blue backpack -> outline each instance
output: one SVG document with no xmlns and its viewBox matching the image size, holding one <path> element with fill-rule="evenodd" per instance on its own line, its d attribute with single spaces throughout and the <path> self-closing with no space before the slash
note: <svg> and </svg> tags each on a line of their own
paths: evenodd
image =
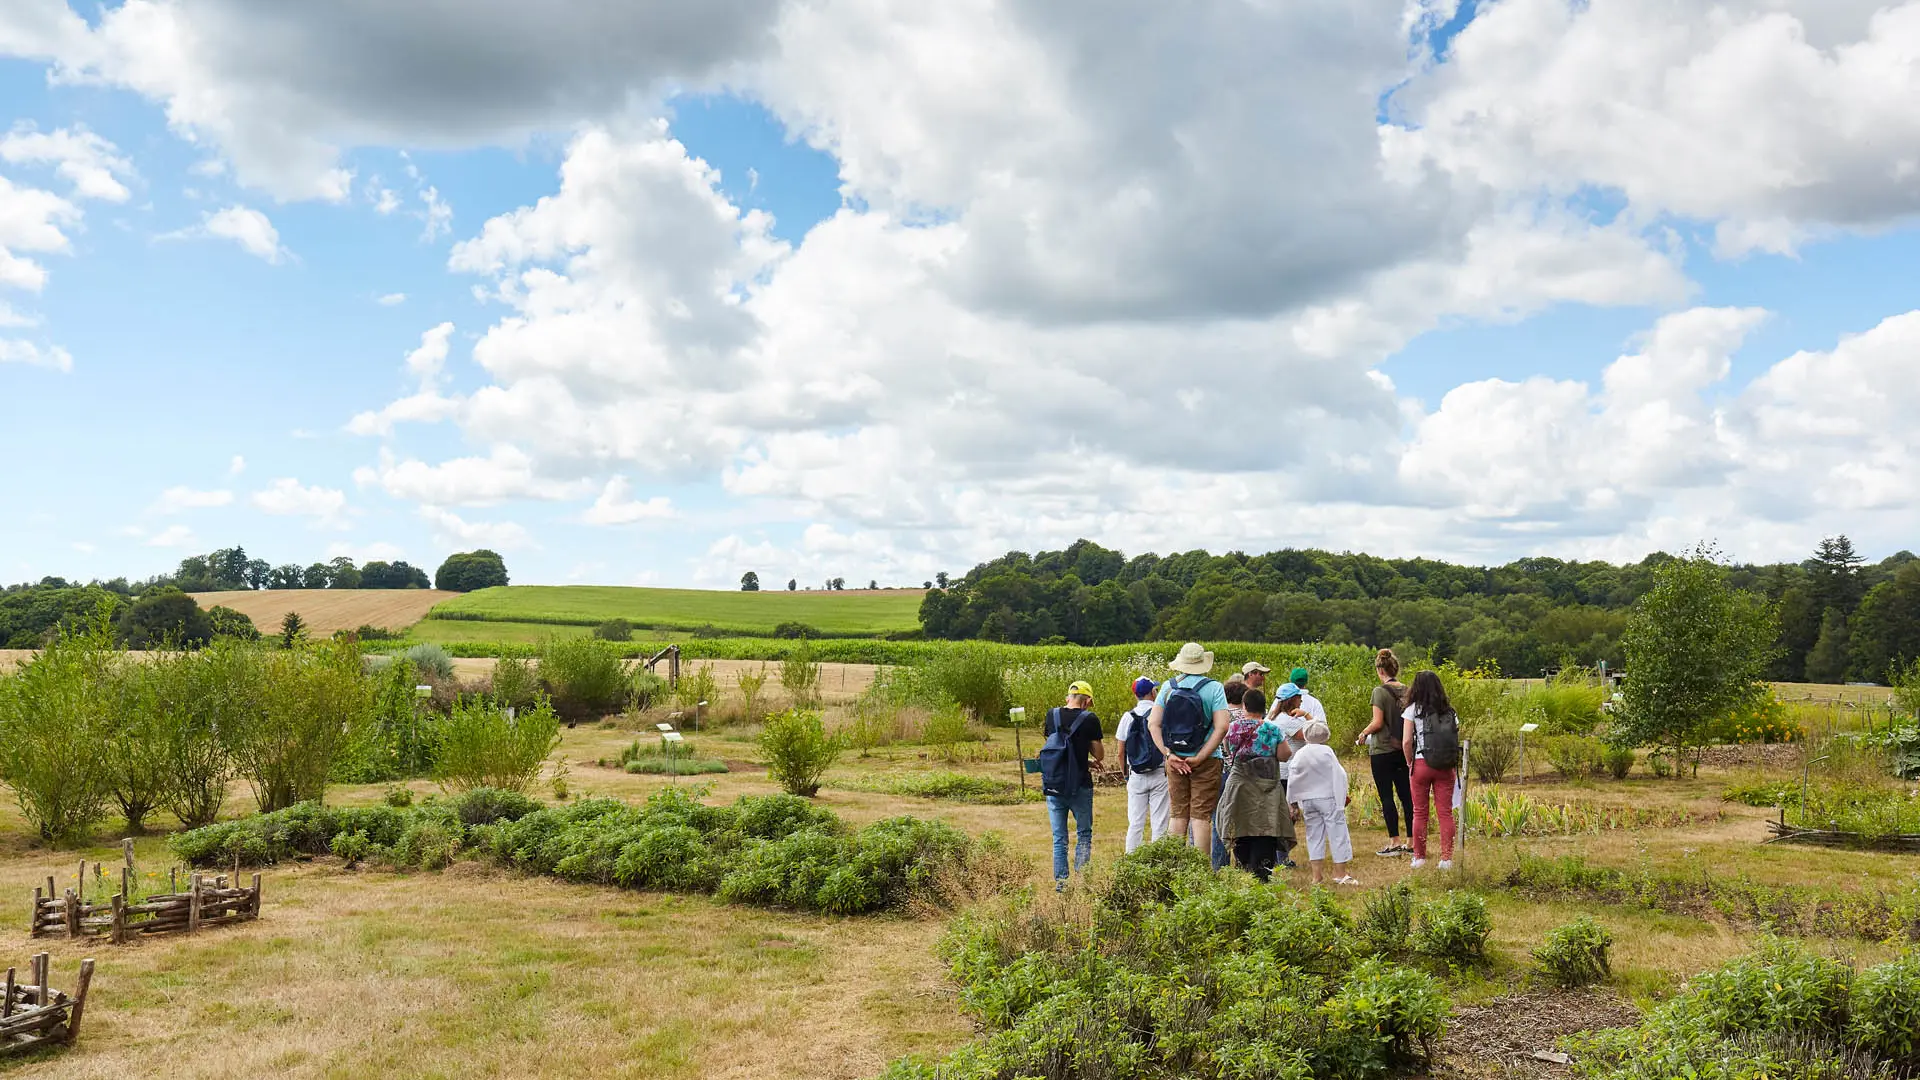
<svg viewBox="0 0 1920 1080">
<path fill-rule="evenodd" d="M 1213 718 L 1206 708 L 1200 690 L 1213 681 L 1203 675 L 1194 683 L 1182 685 L 1177 679 L 1173 682 L 1163 705 L 1162 740 L 1168 749 L 1183 756 L 1195 756 L 1204 746 L 1213 730 Z"/>
<path fill-rule="evenodd" d="M 1064 715 L 1068 710 L 1057 706 L 1049 712 L 1048 720 L 1053 729 L 1038 753 L 1041 770 L 1043 795 L 1069 797 L 1077 793 L 1080 786 L 1078 763 L 1081 756 L 1074 747 L 1072 737 L 1088 714 L 1085 710 L 1077 711 L 1071 723 L 1066 722 Z"/>
<path fill-rule="evenodd" d="M 1148 773 L 1164 768 L 1164 756 L 1152 739 L 1146 715 L 1136 713 L 1124 744 L 1125 757 L 1131 773 Z"/>
</svg>

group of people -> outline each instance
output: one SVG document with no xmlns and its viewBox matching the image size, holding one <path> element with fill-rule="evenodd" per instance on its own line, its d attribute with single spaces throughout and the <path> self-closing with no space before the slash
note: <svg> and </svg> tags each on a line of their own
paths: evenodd
<svg viewBox="0 0 1920 1080">
<path fill-rule="evenodd" d="M 1359 885 L 1348 869 L 1354 856 L 1346 809 L 1352 802 L 1346 770 L 1334 748 L 1324 705 L 1306 689 L 1312 673 L 1298 667 L 1268 696 L 1269 667 L 1251 660 L 1223 683 L 1211 677 L 1216 656 L 1198 643 L 1187 643 L 1168 664 L 1172 674 L 1160 681 L 1142 675 L 1133 684 L 1134 701 L 1113 732 L 1120 749 L 1113 766 L 1126 772 L 1129 853 L 1150 839 L 1178 836 L 1211 854 L 1215 869 L 1233 862 L 1268 882 L 1276 869 L 1297 869 L 1292 856 L 1302 831 L 1313 884 Z M 1436 672 L 1420 671 L 1409 686 L 1399 681 L 1400 661 L 1390 649 L 1377 652 L 1370 719 L 1355 744 L 1366 747 L 1388 837 L 1378 856 L 1411 855 L 1414 868 L 1427 866 L 1429 819 L 1438 820 L 1439 869 L 1451 869 L 1455 829 L 1452 798 L 1460 759 L 1458 721 Z M 1055 887 L 1065 889 L 1069 876 L 1069 823 L 1078 827 L 1071 868 L 1083 871 L 1092 857 L 1094 772 L 1107 766 L 1105 735 L 1087 682 L 1069 685 L 1065 703 L 1047 714 L 1040 762 L 1053 836 Z"/>
</svg>

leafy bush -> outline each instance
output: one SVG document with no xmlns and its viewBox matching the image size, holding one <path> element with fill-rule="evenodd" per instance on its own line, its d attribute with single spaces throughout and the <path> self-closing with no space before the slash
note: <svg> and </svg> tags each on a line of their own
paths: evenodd
<svg viewBox="0 0 1920 1080">
<path fill-rule="evenodd" d="M 1003 718 L 1008 707 L 1008 692 L 1005 673 L 1005 655 L 987 645 L 966 644 L 950 648 L 937 655 L 929 666 L 929 676 L 945 697 L 965 709 L 977 722 L 997 722 Z"/>
<path fill-rule="evenodd" d="M 950 762 L 957 759 L 959 745 L 970 737 L 968 716 L 958 706 L 949 706 L 935 710 L 922 725 L 920 741 L 933 748 L 941 759 Z"/>
<path fill-rule="evenodd" d="M 1588 736 L 1574 735 L 1554 735 L 1541 740 L 1543 752 L 1557 773 L 1564 779 L 1574 779 L 1589 776 L 1601 765 L 1605 749 L 1600 740 Z"/>
<path fill-rule="evenodd" d="M 103 612 L 88 628 L 60 634 L 10 679 L 0 679 L 0 778 L 11 788 L 24 816 L 42 841 L 60 843 L 75 839 L 104 816 L 113 786 L 104 757 L 98 751 L 112 731 L 112 699 L 108 677 L 117 660 Z"/>
<path fill-rule="evenodd" d="M 1517 730 L 1493 724 L 1478 725 L 1470 735 L 1471 746 L 1467 757 L 1468 767 L 1476 781 L 1483 783 L 1497 783 L 1514 768 L 1520 747 L 1520 736 Z"/>
<path fill-rule="evenodd" d="M 410 647 L 400 654 L 400 658 L 408 662 L 416 672 L 443 681 L 451 681 L 456 677 L 452 658 L 444 647 L 431 643 L 421 643 Z"/>
<path fill-rule="evenodd" d="M 666 680 L 637 665 L 630 679 L 628 692 L 633 707 L 640 710 L 650 709 L 668 695 L 670 689 Z"/>
<path fill-rule="evenodd" d="M 332 854 L 344 860 L 349 868 L 358 864 L 366 858 L 376 847 L 366 832 L 362 830 L 334 834 L 328 845 Z"/>
<path fill-rule="evenodd" d="M 758 742 L 768 759 L 770 777 L 781 784 L 789 794 L 810 798 L 818 792 L 821 778 L 842 752 L 844 743 L 839 736 L 827 734 L 819 713 L 791 708 L 769 717 Z"/>
<path fill-rule="evenodd" d="M 910 797 L 950 800 L 964 802 L 1005 804 L 1017 801 L 1020 788 L 1014 782 L 985 776 L 943 770 L 883 777 L 875 779 L 838 782 L 834 786 L 847 789 Z"/>
<path fill-rule="evenodd" d="M 800 646 L 782 660 L 780 668 L 780 679 L 782 686 L 787 692 L 795 708 L 808 708 L 818 702 L 821 673 L 820 665 L 814 658 L 810 644 L 803 638 Z"/>
<path fill-rule="evenodd" d="M 624 764 L 623 769 L 630 774 L 685 776 L 719 774 L 727 773 L 731 770 L 724 760 L 719 759 L 678 756 L 674 757 L 654 755 L 634 759 Z"/>
<path fill-rule="evenodd" d="M 770 676 L 764 662 L 756 672 L 741 671 L 736 678 L 736 684 L 741 696 L 743 717 L 746 723 L 751 724 L 759 722 L 761 711 L 761 697 Z"/>
<path fill-rule="evenodd" d="M 1101 898 L 1104 906 L 1124 915 L 1133 916 L 1149 907 L 1171 904 L 1178 896 L 1177 884 L 1195 880 L 1212 869 L 1208 856 L 1181 838 L 1165 837 L 1142 846 L 1119 861 L 1109 886 Z"/>
<path fill-rule="evenodd" d="M 538 675 L 532 663 L 525 659 L 508 657 L 497 661 L 492 671 L 488 691 L 491 698 L 499 705 L 518 709 L 528 707 L 534 704 L 540 692 Z"/>
<path fill-rule="evenodd" d="M 262 812 L 270 812 L 321 796 L 337 762 L 357 743 L 374 714 L 375 700 L 373 683 L 365 677 L 357 646 L 350 643 L 327 642 L 261 654 L 262 680 L 260 699 L 232 719 L 235 724 L 223 733 L 242 774 L 250 781 Z"/>
<path fill-rule="evenodd" d="M 1563 671 L 1546 684 L 1533 688 L 1523 696 L 1523 705 L 1533 722 L 1539 723 L 1547 734 L 1590 736 L 1603 718 L 1602 705 L 1605 699 L 1605 689 L 1594 681 L 1591 673 L 1583 668 L 1570 668 Z"/>
<path fill-rule="evenodd" d="M 1771 694 L 1759 694 L 1734 709 L 1709 728 L 1707 738 L 1709 742 L 1732 744 L 1760 743 L 1764 744 L 1804 742 L 1807 734 L 1805 728 L 1783 703 Z"/>
<path fill-rule="evenodd" d="M 214 638 L 232 638 L 246 642 L 258 642 L 262 635 L 250 618 L 235 609 L 217 605 L 206 610 L 209 626 Z"/>
<path fill-rule="evenodd" d="M 818 630 L 807 624 L 796 621 L 785 621 L 776 625 L 772 632 L 772 637 L 784 639 L 812 639 L 824 636 Z"/>
<path fill-rule="evenodd" d="M 1491 922 L 1485 899 L 1477 894 L 1461 891 L 1450 891 L 1442 897 L 1421 906 L 1413 941 L 1414 949 L 1422 954 L 1455 965 L 1469 965 L 1484 959 L 1486 940 L 1491 931 Z"/>
<path fill-rule="evenodd" d="M 630 682 L 619 652 L 606 643 L 587 638 L 550 638 L 543 644 L 538 673 L 552 700 L 552 709 L 568 720 L 597 718 L 622 707 L 628 694 Z"/>
<path fill-rule="evenodd" d="M 204 826 L 174 835 L 168 844 L 184 863 L 200 866 L 227 866 L 237 858 L 244 865 L 266 865 L 299 855 L 322 855 L 333 851 L 334 839 L 344 833 L 362 833 L 370 846 L 367 854 L 394 849 L 420 822 L 434 821 L 444 833 L 520 819 L 539 809 L 537 802 L 515 793 L 478 789 L 447 799 L 432 799 L 411 808 L 388 806 L 331 808 L 307 801 L 279 811 Z M 419 855 L 432 836 L 415 836 L 408 852 Z"/>
<path fill-rule="evenodd" d="M 623 618 L 614 618 L 601 623 L 593 630 L 593 636 L 598 640 L 623 643 L 631 640 L 634 628 L 630 622 Z"/>
<path fill-rule="evenodd" d="M 1602 752 L 1602 763 L 1611 777 L 1616 780 L 1625 780 L 1638 758 L 1633 747 L 1608 744 Z"/>
<path fill-rule="evenodd" d="M 1900 1068 L 1909 1069 L 1920 1067 L 1920 954 L 1910 952 L 1898 959 L 1866 970 L 1854 981 L 1850 1006 L 1849 1035 L 1861 1049 Z"/>
<path fill-rule="evenodd" d="M 545 761 L 560 743 L 559 720 L 545 702 L 509 715 L 508 709 L 478 696 L 457 701 L 450 716 L 442 723 L 439 749 L 434 768 L 435 779 L 456 790 L 487 788 L 524 792 L 533 783 Z"/>
<path fill-rule="evenodd" d="M 1611 933 L 1587 916 L 1551 930 L 1544 943 L 1532 953 L 1543 977 L 1556 985 L 1567 988 L 1581 987 L 1606 980 L 1610 975 L 1609 951 L 1612 943 Z"/>
<path fill-rule="evenodd" d="M 383 797 L 384 804 L 391 807 L 400 808 L 410 807 L 414 800 L 413 792 L 408 788 L 398 785 L 391 785 L 385 791 Z"/>
<path fill-rule="evenodd" d="M 698 706 L 704 702 L 711 706 L 718 698 L 718 685 L 711 663 L 703 663 L 683 673 L 678 684 L 672 690 L 675 707 L 689 718 L 695 716 Z"/>
</svg>

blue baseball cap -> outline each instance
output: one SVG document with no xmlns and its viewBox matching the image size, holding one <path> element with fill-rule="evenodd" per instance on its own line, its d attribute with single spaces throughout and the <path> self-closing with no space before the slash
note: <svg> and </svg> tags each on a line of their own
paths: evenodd
<svg viewBox="0 0 1920 1080">
<path fill-rule="evenodd" d="M 1284 683 L 1274 691 L 1274 701 L 1284 701 L 1299 696 L 1301 692 L 1300 688 L 1293 682 Z"/>
<path fill-rule="evenodd" d="M 1143 697 L 1154 692 L 1157 688 L 1158 684 L 1150 678 L 1143 676 L 1136 679 L 1132 686 L 1133 691 L 1137 697 Z"/>
</svg>

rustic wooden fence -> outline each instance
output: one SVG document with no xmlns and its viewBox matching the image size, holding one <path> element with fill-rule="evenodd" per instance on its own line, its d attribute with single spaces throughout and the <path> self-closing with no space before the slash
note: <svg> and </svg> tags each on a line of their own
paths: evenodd
<svg viewBox="0 0 1920 1080">
<path fill-rule="evenodd" d="M 91 958 L 82 960 L 77 982 L 71 993 L 53 989 L 50 984 L 50 957 L 46 952 L 32 957 L 26 984 L 19 983 L 15 967 L 6 970 L 4 990 L 0 995 L 0 1054 L 22 1051 L 45 1045 L 71 1043 L 77 1038 L 95 962 Z"/>
<path fill-rule="evenodd" d="M 35 889 L 30 927 L 30 936 L 58 935 L 73 938 L 88 936 L 106 937 L 114 944 L 124 943 L 131 937 L 176 932 L 196 933 L 204 927 L 259 918 L 262 890 L 260 873 L 253 873 L 250 886 L 242 887 L 221 874 L 208 880 L 198 873 L 190 875 L 187 889 L 149 896 L 137 902 L 131 901 L 131 872 L 123 869 L 121 891 L 103 903 L 87 903 L 71 887 L 56 895 L 54 877 L 48 876 L 45 887 Z"/>
</svg>

